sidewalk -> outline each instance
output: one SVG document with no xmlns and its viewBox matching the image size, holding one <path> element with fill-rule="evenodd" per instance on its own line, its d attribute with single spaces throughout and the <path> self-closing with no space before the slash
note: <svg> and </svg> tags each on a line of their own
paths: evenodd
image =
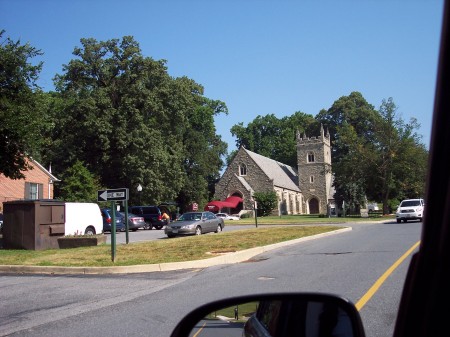
<svg viewBox="0 0 450 337">
<path fill-rule="evenodd" d="M 207 259 L 181 262 L 141 265 L 109 267 L 66 267 L 42 266 L 0 265 L 0 273 L 17 274 L 114 274 L 141 273 L 169 271 L 184 269 L 201 269 L 216 265 L 231 264 L 246 261 L 257 255 L 282 247 L 298 243 L 328 236 L 338 234 L 352 230 L 351 226 L 338 230 L 278 243 L 266 246 L 258 247 L 232 253 L 228 253 Z"/>
</svg>

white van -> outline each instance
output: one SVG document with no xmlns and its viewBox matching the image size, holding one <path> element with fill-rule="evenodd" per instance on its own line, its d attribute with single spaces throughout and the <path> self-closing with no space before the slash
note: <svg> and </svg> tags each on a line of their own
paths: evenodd
<svg viewBox="0 0 450 337">
<path fill-rule="evenodd" d="M 65 202 L 65 235 L 80 235 L 89 234 L 87 235 L 101 234 L 103 230 L 103 221 L 101 213 L 99 206 L 95 203 L 69 202 Z"/>
</svg>

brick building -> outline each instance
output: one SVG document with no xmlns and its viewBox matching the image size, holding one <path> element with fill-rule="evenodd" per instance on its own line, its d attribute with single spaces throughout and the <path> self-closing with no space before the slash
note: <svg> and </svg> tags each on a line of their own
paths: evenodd
<svg viewBox="0 0 450 337">
<path fill-rule="evenodd" d="M 0 174 L 0 212 L 3 212 L 3 202 L 15 200 L 34 199 L 53 199 L 53 183 L 59 181 L 52 173 L 36 161 L 32 159 L 29 159 L 29 164 L 34 168 L 24 172 L 25 179 L 19 179 L 15 180 L 6 177 L 2 174 Z"/>
</svg>

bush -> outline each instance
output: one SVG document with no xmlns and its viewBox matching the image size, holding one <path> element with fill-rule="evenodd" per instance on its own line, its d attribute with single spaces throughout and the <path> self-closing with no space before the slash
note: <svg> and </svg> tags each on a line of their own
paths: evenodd
<svg viewBox="0 0 450 337">
<path fill-rule="evenodd" d="M 257 201 L 258 207 L 257 213 L 258 217 L 271 215 L 273 210 L 277 207 L 278 201 L 277 195 L 274 191 L 270 191 L 268 192 L 255 192 L 253 197 Z"/>
</svg>

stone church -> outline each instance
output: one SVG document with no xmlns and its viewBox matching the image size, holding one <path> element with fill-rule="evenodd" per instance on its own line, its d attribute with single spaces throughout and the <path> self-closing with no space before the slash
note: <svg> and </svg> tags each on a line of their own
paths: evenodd
<svg viewBox="0 0 450 337">
<path fill-rule="evenodd" d="M 296 138 L 297 142 L 297 155 L 298 169 L 260 155 L 241 147 L 215 187 L 214 201 L 212 201 L 205 206 L 205 210 L 226 212 L 233 214 L 251 212 L 254 206 L 253 197 L 254 192 L 263 192 L 274 191 L 278 198 L 278 207 L 273 210 L 273 215 L 302 214 L 325 214 L 334 215 L 335 210 L 334 199 L 333 177 L 331 167 L 331 148 L 329 131 L 325 132 L 322 125 L 319 137 L 307 137 L 297 132 Z"/>
</svg>

